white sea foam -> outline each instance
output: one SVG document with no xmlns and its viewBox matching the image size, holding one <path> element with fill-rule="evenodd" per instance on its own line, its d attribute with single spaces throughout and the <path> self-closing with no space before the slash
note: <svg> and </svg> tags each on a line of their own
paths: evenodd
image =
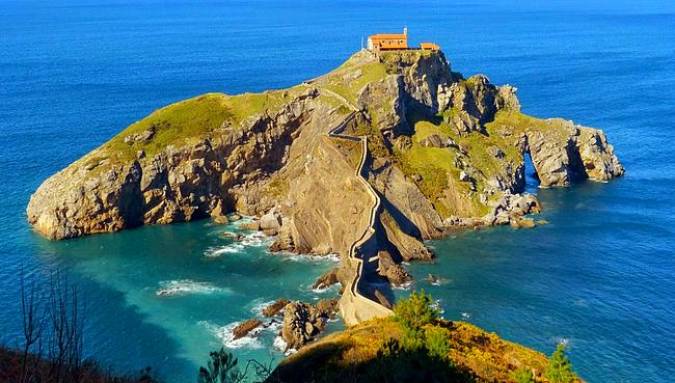
<svg viewBox="0 0 675 383">
<path fill-rule="evenodd" d="M 235 340 L 233 332 L 234 328 L 242 322 L 234 322 L 224 326 L 218 326 L 212 323 L 206 321 L 202 321 L 198 323 L 203 326 L 217 338 L 221 341 L 223 345 L 229 348 L 237 348 L 260 349 L 264 347 L 260 340 L 257 336 L 263 329 L 259 327 L 253 330 L 243 337 Z"/>
<path fill-rule="evenodd" d="M 320 294 L 324 294 L 327 292 L 338 291 L 339 289 L 340 283 L 335 283 L 327 287 L 321 288 L 313 288 L 311 289 L 313 293 Z"/>
<path fill-rule="evenodd" d="M 432 304 L 431 306 L 439 311 L 441 315 L 445 313 L 444 309 L 442 307 L 442 302 L 440 299 L 436 299 Z"/>
<path fill-rule="evenodd" d="M 470 314 L 466 312 L 462 312 L 461 315 L 462 318 L 464 319 L 468 319 L 472 316 Z"/>
<path fill-rule="evenodd" d="M 218 287 L 206 282 L 195 281 L 188 279 L 184 279 L 182 280 L 175 280 L 163 281 L 159 282 L 160 288 L 154 293 L 158 296 L 175 296 L 193 294 L 202 294 L 227 293 L 231 292 L 229 289 Z"/>
<path fill-rule="evenodd" d="M 262 311 L 267 307 L 272 304 L 276 302 L 277 301 L 271 300 L 273 301 L 264 301 L 260 298 L 259 298 L 257 299 L 256 299 L 252 302 L 253 306 L 251 309 L 251 311 L 254 315 L 259 316 L 263 316 L 263 315 Z"/>
<path fill-rule="evenodd" d="M 244 235 L 240 241 L 234 242 L 223 246 L 211 247 L 206 250 L 204 254 L 207 257 L 212 258 L 216 258 L 226 254 L 236 254 L 245 252 L 246 248 L 251 247 L 267 247 L 271 243 L 271 239 L 261 232 L 255 232 Z"/>
<path fill-rule="evenodd" d="M 409 281 L 400 285 L 392 285 L 392 289 L 399 290 L 410 290 L 411 287 L 413 282 L 411 281 Z"/>
<path fill-rule="evenodd" d="M 244 248 L 243 244 L 238 243 L 234 243 L 225 246 L 219 247 L 211 247 L 206 250 L 204 256 L 211 258 L 216 258 L 221 256 L 225 254 L 230 254 L 237 253 L 241 252 Z"/>
<path fill-rule="evenodd" d="M 244 246 L 253 246 L 257 247 L 266 246 L 272 243 L 272 239 L 263 233 L 261 232 L 253 232 L 245 235 L 241 242 Z"/>
<path fill-rule="evenodd" d="M 274 319 L 271 320 L 271 321 L 263 325 L 263 330 L 271 332 L 275 334 L 278 334 L 282 327 L 282 322 Z"/>
<path fill-rule="evenodd" d="M 297 262 L 323 262 L 328 261 L 338 263 L 339 261 L 339 255 L 332 253 L 324 255 L 302 254 L 298 254 L 287 252 L 281 252 L 279 256 L 283 256 L 287 260 Z"/>
<path fill-rule="evenodd" d="M 281 336 L 277 336 L 274 338 L 273 345 L 274 349 L 275 349 L 281 352 L 285 352 L 287 347 L 287 343 Z"/>
<path fill-rule="evenodd" d="M 440 286 L 448 284 L 450 281 L 450 280 L 445 278 L 439 277 L 432 277 L 434 278 L 427 277 L 427 279 L 426 279 L 431 285 L 436 286 Z"/>
</svg>

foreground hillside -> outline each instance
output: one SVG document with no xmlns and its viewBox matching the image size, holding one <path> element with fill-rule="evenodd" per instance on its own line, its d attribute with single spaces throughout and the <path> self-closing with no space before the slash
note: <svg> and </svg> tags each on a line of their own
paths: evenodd
<svg viewBox="0 0 675 383">
<path fill-rule="evenodd" d="M 266 381 L 271 382 L 492 382 L 547 382 L 563 383 L 581 382 L 573 372 L 562 351 L 551 359 L 536 351 L 504 340 L 473 325 L 463 322 L 451 322 L 439 318 L 439 312 L 429 306 L 430 297 L 413 293 L 410 299 L 403 300 L 396 305 L 394 316 L 367 321 L 341 332 L 332 334 L 311 344 L 284 360 Z"/>
</svg>

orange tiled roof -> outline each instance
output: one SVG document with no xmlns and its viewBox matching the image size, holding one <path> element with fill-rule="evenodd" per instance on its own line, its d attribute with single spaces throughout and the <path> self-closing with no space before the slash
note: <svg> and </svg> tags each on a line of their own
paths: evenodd
<svg viewBox="0 0 675 383">
<path fill-rule="evenodd" d="M 440 46 L 434 43 L 430 42 L 422 42 L 420 45 L 421 49 L 432 50 L 439 50 L 440 48 Z"/>
<path fill-rule="evenodd" d="M 383 39 L 406 39 L 408 35 L 402 34 L 377 34 L 369 36 L 369 38 L 374 40 Z"/>
</svg>

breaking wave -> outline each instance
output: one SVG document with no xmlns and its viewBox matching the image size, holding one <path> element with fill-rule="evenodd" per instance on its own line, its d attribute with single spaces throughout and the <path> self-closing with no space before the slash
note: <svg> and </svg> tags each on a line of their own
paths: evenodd
<svg viewBox="0 0 675 383">
<path fill-rule="evenodd" d="M 291 261 L 298 262 L 323 262 L 328 261 L 338 263 L 340 260 L 338 254 L 332 253 L 324 255 L 302 254 L 298 254 L 286 252 L 281 252 L 280 255 L 284 257 L 284 259 Z"/>
<path fill-rule="evenodd" d="M 411 286 L 413 285 L 413 281 L 409 281 L 399 285 L 391 285 L 391 288 L 395 290 L 410 290 Z"/>
<path fill-rule="evenodd" d="M 193 294 L 203 294 L 226 293 L 230 293 L 232 290 L 215 286 L 206 282 L 195 281 L 188 279 L 181 280 L 172 280 L 159 282 L 160 288 L 154 293 L 158 296 L 175 296 Z"/>
<path fill-rule="evenodd" d="M 264 301 L 261 299 L 256 299 L 252 302 L 253 306 L 251 310 L 252 313 L 257 316 L 263 316 L 263 315 L 262 311 L 267 307 L 276 302 L 276 301 L 273 300 L 269 301 Z"/>
<path fill-rule="evenodd" d="M 318 288 L 313 288 L 310 290 L 316 294 L 322 294 L 335 291 L 335 292 L 339 291 L 340 284 L 341 283 L 337 282 L 329 286 L 321 288 L 317 287 Z"/>
<path fill-rule="evenodd" d="M 261 341 L 257 335 L 264 329 L 260 327 L 253 330 L 243 337 L 235 340 L 234 337 L 233 330 L 242 322 L 234 322 L 224 326 L 219 326 L 207 321 L 200 321 L 199 324 L 203 326 L 213 335 L 220 340 L 223 345 L 229 348 L 239 348 L 260 349 L 264 347 Z"/>
<path fill-rule="evenodd" d="M 205 251 L 204 255 L 209 258 L 216 258 L 226 254 L 234 254 L 243 253 L 247 247 L 265 247 L 271 244 L 271 239 L 261 232 L 255 232 L 244 235 L 240 241 L 233 242 L 224 246 L 210 247 Z"/>
</svg>

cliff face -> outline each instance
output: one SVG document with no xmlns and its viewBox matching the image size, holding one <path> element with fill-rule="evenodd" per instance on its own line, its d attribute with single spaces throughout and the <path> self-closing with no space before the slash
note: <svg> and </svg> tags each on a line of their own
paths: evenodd
<svg viewBox="0 0 675 383">
<path fill-rule="evenodd" d="M 441 52 L 412 51 L 384 53 L 380 57 L 362 50 L 331 73 L 287 90 L 232 96 L 208 94 L 160 109 L 45 181 L 32 196 L 27 211 L 29 222 L 42 234 L 54 240 L 114 231 L 145 224 L 162 224 L 208 217 L 221 217 L 232 211 L 255 216 L 269 215 L 267 233 L 278 235 L 273 249 L 318 253 L 338 252 L 344 255 L 368 223 L 368 194 L 354 174 L 361 152 L 359 144 L 328 139 L 327 131 L 344 122 L 346 133 L 368 137 L 367 180 L 382 196 L 382 210 L 378 217 L 378 245 L 399 260 L 431 257 L 420 240 L 436 237 L 456 225 L 488 225 L 518 221 L 521 215 L 539 210 L 536 198 L 518 194 L 524 190 L 524 155 L 530 153 L 542 186 L 567 186 L 580 179 L 605 181 L 623 174 L 623 169 L 602 131 L 556 119 L 542 120 L 523 115 L 513 87 L 494 87 L 484 75 L 465 78 L 453 71 Z"/>
</svg>

